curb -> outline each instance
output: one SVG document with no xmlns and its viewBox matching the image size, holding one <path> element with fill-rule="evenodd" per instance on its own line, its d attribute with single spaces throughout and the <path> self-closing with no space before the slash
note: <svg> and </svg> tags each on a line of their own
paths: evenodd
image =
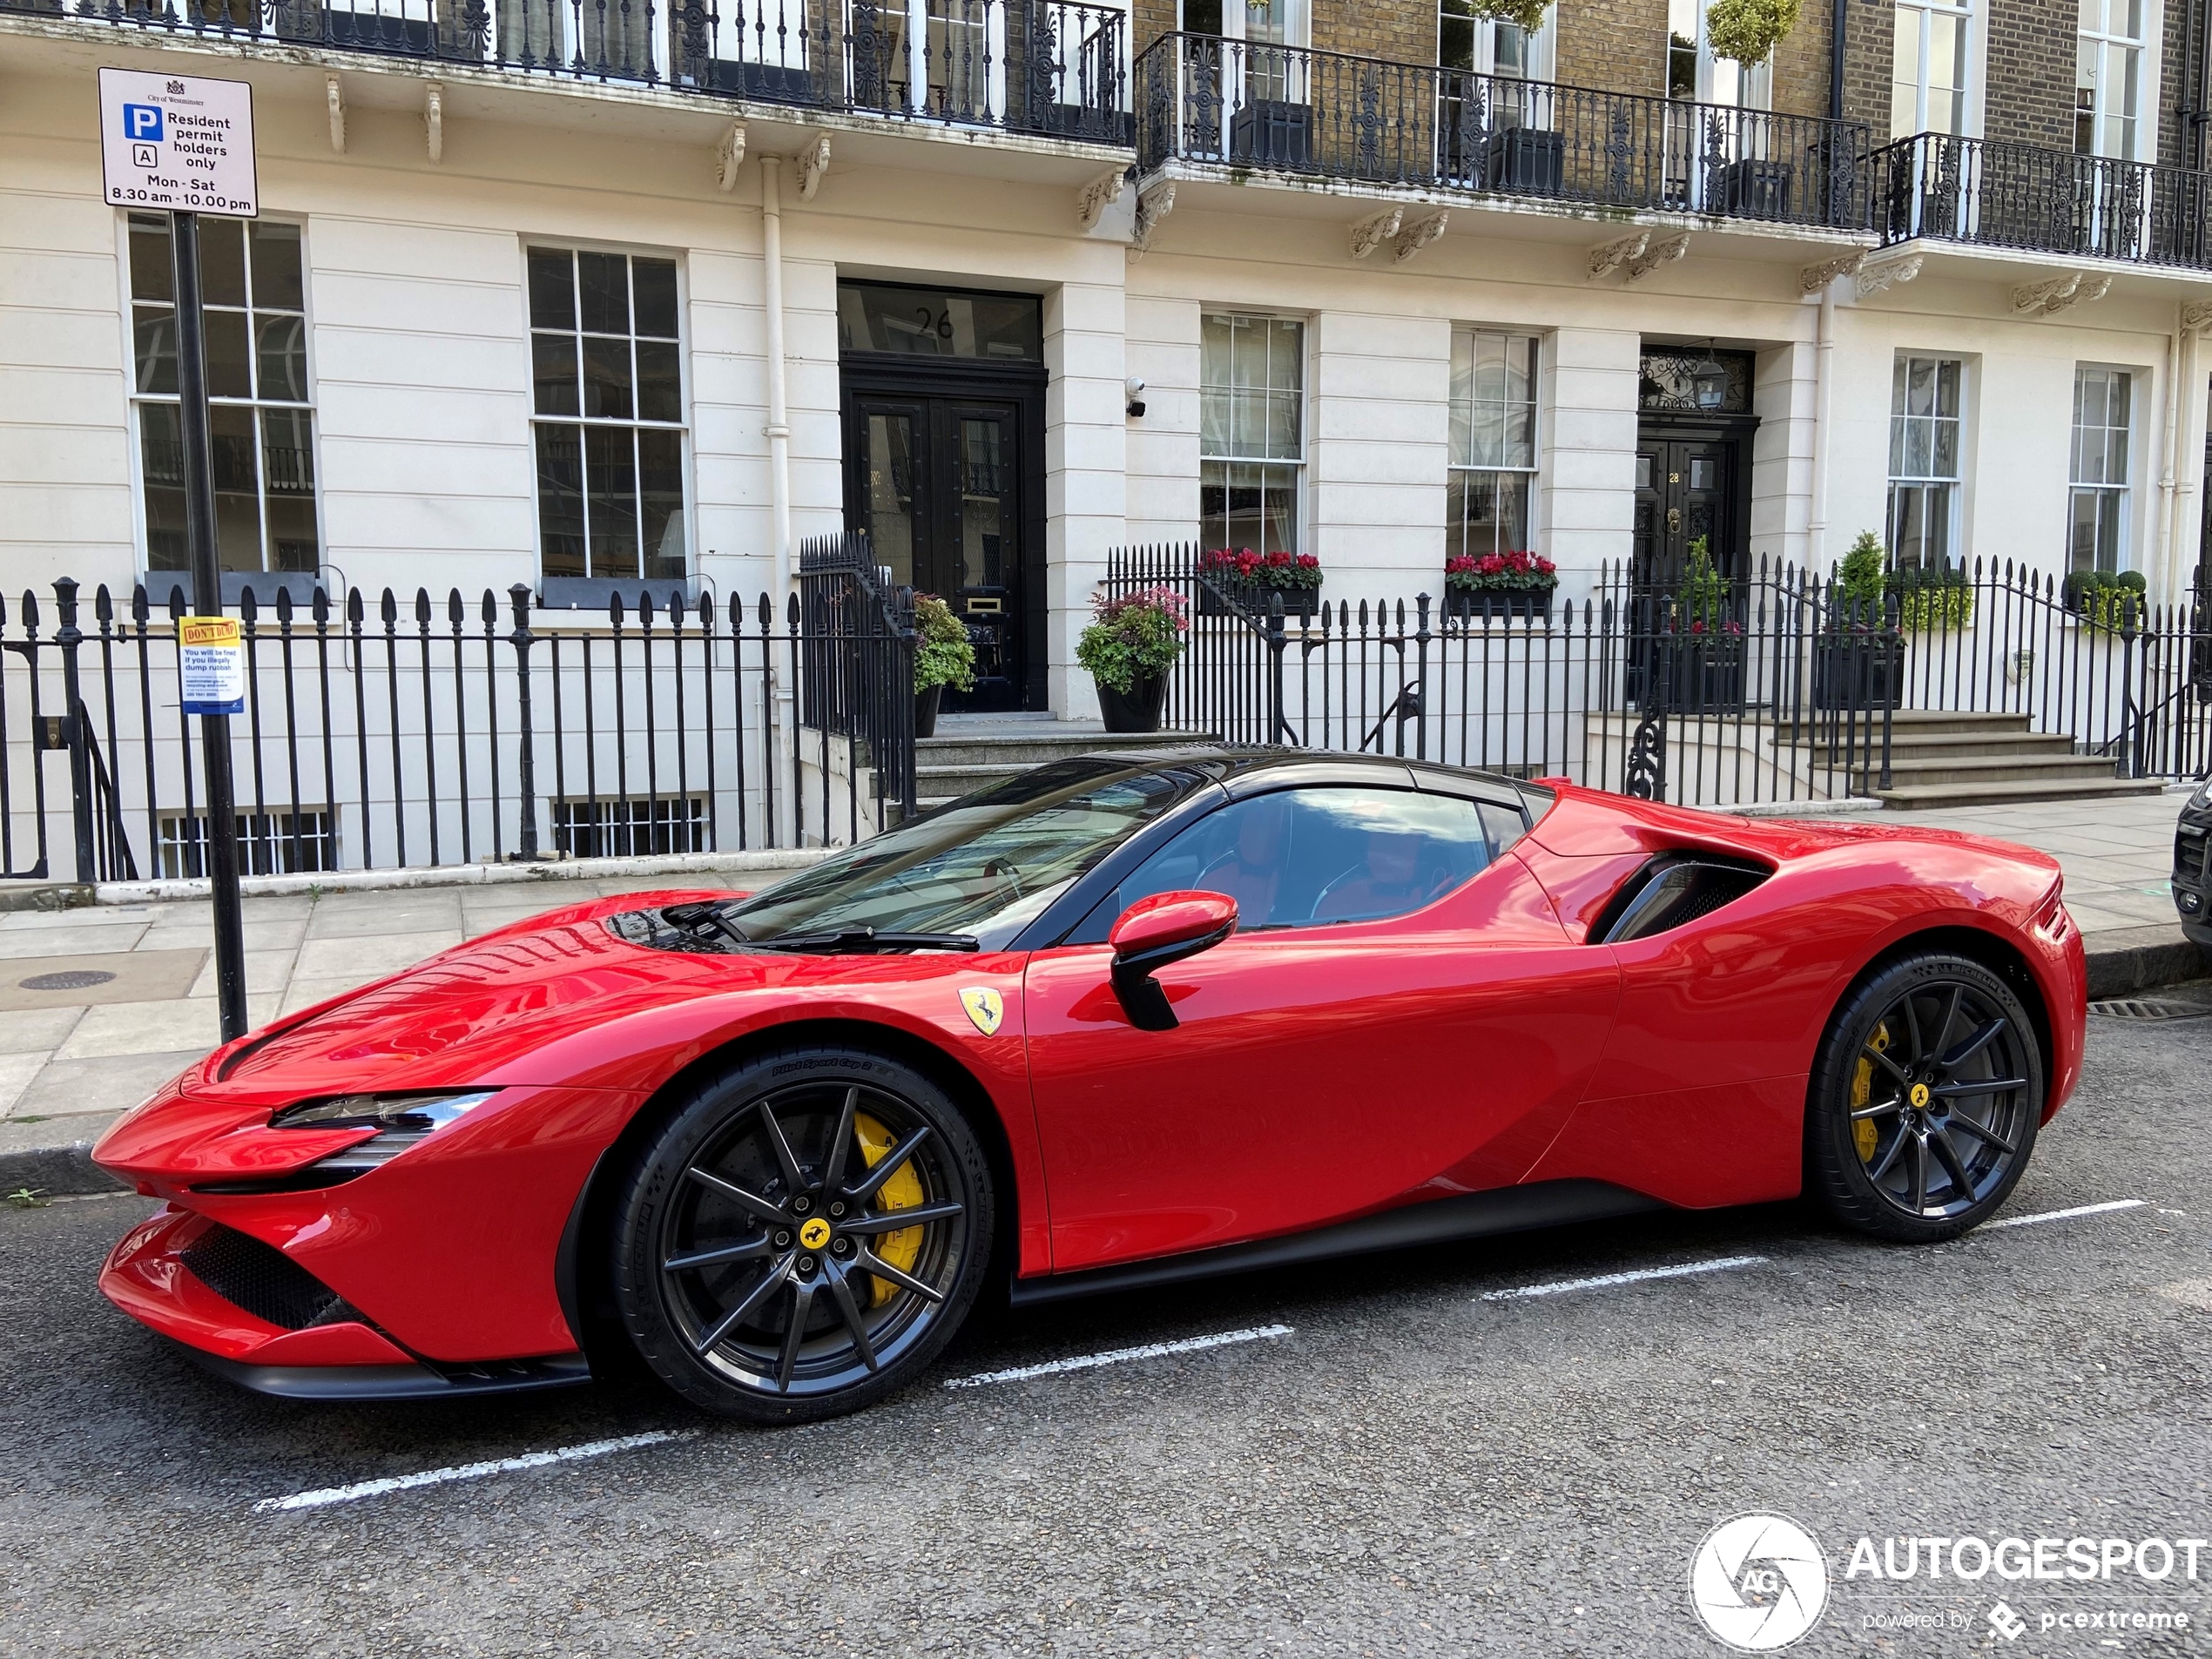
<svg viewBox="0 0 2212 1659">
<path fill-rule="evenodd" d="M 2212 948 L 2199 948 L 2182 936 L 2177 927 L 2114 930 L 2113 948 L 2096 950 L 2088 955 L 2088 997 L 2093 1001 L 2212 975 Z M 27 1187 L 57 1197 L 128 1190 L 91 1162 L 91 1138 L 56 1145 L 0 1149 L 0 1195 Z"/>
</svg>

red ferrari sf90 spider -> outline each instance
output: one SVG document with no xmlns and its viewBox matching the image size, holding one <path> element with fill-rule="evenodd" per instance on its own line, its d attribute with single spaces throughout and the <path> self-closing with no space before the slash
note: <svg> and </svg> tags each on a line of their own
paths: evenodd
<svg viewBox="0 0 2212 1659">
<path fill-rule="evenodd" d="M 686 891 L 592 900 L 493 933 L 220 1048 L 109 1131 L 98 1161 L 167 1206 L 119 1242 L 100 1281 L 118 1305 L 246 1386 L 311 1398 L 417 1397 L 577 1382 L 625 1344 L 689 1400 L 753 1421 L 802 1421 L 856 1408 L 914 1379 L 990 1285 L 1024 1302 L 1670 1206 L 1703 1208 L 1811 1196 L 1843 1224 L 1890 1241 L 1952 1238 L 2000 1207 L 2080 1070 L 2085 959 L 2052 861 L 2020 848 L 1919 829 L 1735 819 L 1405 761 L 1209 749 L 1057 762 L 932 813 L 751 896 Z"/>
</svg>

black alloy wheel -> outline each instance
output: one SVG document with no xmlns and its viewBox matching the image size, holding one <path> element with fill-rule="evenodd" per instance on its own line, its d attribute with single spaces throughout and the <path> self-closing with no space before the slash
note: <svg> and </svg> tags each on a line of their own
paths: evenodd
<svg viewBox="0 0 2212 1659">
<path fill-rule="evenodd" d="M 857 1409 L 913 1380 L 954 1336 L 979 1291 L 992 1236 L 993 1193 L 987 1160 L 966 1119 L 931 1080 L 866 1049 L 810 1049 L 764 1056 L 705 1086 L 678 1112 L 640 1159 L 616 1218 L 615 1291 L 630 1337 L 651 1367 L 685 1397 L 712 1412 L 763 1424 L 813 1420 Z"/>
<path fill-rule="evenodd" d="M 1924 953 L 1892 963 L 1847 996 L 1828 1029 L 1813 1076 L 1806 1124 L 1808 1187 L 1838 1220 L 1860 1231 L 1904 1243 L 1954 1238 L 1985 1219 L 2002 1204 L 2022 1173 L 2033 1144 L 2045 1095 L 2042 1056 L 2027 1011 L 2013 988 L 1979 963 L 1948 954 Z"/>
</svg>

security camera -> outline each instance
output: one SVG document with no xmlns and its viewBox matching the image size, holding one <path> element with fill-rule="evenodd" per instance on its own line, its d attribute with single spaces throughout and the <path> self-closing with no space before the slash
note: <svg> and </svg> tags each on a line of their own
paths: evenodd
<svg viewBox="0 0 2212 1659">
<path fill-rule="evenodd" d="M 1147 383 L 1139 377 L 1130 377 L 1124 381 L 1127 397 L 1126 412 L 1130 418 L 1142 418 L 1147 411 L 1143 395 Z"/>
</svg>

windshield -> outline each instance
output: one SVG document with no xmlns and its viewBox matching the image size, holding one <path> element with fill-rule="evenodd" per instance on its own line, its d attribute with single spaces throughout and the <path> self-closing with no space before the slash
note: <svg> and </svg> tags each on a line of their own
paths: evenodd
<svg viewBox="0 0 2212 1659">
<path fill-rule="evenodd" d="M 881 933 L 966 934 L 985 950 L 1001 949 L 1074 881 L 1136 831 L 1210 781 L 1205 771 L 1192 766 L 1132 772 L 1122 762 L 1093 759 L 1054 762 L 842 853 L 758 894 L 722 905 L 718 914 L 752 943 L 772 943 L 781 936 L 865 927 Z"/>
</svg>

